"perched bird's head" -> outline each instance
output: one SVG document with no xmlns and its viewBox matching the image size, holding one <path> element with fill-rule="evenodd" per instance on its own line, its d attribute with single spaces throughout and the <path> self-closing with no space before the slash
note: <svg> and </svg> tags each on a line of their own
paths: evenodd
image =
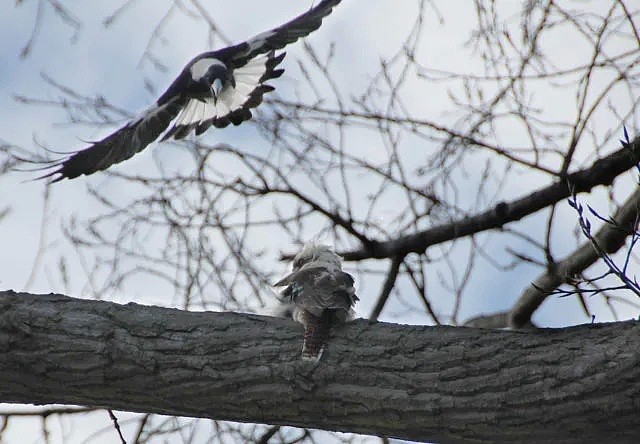
<svg viewBox="0 0 640 444">
<path fill-rule="evenodd" d="M 306 265 L 312 263 L 316 266 L 322 265 L 331 268 L 341 268 L 342 261 L 340 256 L 333 251 L 328 245 L 307 244 L 294 258 L 292 264 L 294 272 L 302 268 Z"/>
</svg>

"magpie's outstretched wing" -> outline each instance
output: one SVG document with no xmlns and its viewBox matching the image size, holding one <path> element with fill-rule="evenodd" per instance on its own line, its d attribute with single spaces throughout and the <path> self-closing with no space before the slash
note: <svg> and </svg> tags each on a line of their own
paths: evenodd
<svg viewBox="0 0 640 444">
<path fill-rule="evenodd" d="M 223 128 L 231 123 L 238 125 L 252 116 L 251 109 L 260 104 L 264 94 L 275 89 L 266 82 L 282 75 L 284 69 L 276 69 L 286 54 L 275 54 L 275 50 L 280 49 L 319 28 L 323 20 L 341 0 L 322 0 L 318 5 L 285 24 L 256 36 L 242 43 L 215 51 L 205 52 L 192 59 L 156 103 L 139 116 L 105 138 L 74 154 L 65 159 L 49 163 L 47 167 L 53 169 L 39 178 L 51 178 L 52 183 L 66 178 L 70 179 L 83 175 L 90 175 L 128 159 L 156 140 L 166 131 L 161 140 L 183 138 L 194 129 L 197 136 L 212 126 Z"/>
<path fill-rule="evenodd" d="M 327 16 L 331 13 L 333 8 L 339 4 L 341 0 L 322 0 L 317 6 L 313 7 L 306 12 L 286 23 L 269 31 L 264 32 L 255 36 L 244 42 L 224 49 L 218 52 L 227 51 L 234 54 L 231 59 L 235 66 L 242 66 L 257 55 L 284 48 L 287 45 L 294 42 L 299 39 L 308 35 L 321 26 L 323 18 Z"/>
<path fill-rule="evenodd" d="M 77 152 L 66 159 L 51 163 L 46 167 L 54 169 L 37 179 L 49 178 L 58 175 L 49 182 L 54 183 L 66 178 L 71 179 L 83 175 L 89 175 L 107 168 L 128 159 L 145 148 L 149 144 L 158 138 L 178 114 L 185 100 L 175 96 L 172 100 L 162 105 L 155 105 L 147 110 L 141 115 L 105 138 L 97 142 L 92 143 L 88 148 Z"/>
</svg>

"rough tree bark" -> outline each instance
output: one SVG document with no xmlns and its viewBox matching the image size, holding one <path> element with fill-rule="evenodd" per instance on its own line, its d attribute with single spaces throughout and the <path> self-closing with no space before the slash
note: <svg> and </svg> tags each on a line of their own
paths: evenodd
<svg viewBox="0 0 640 444">
<path fill-rule="evenodd" d="M 121 410 L 298 426 L 439 442 L 635 442 L 640 415 L 640 323 L 635 321 L 532 331 L 498 331 L 466 328 L 406 326 L 358 320 L 336 330 L 320 363 L 316 366 L 300 361 L 302 328 L 290 320 L 234 313 L 188 312 L 164 308 L 73 299 L 62 295 L 34 295 L 9 291 L 0 294 L 0 402 L 45 404 L 56 403 L 106 407 Z"/>
</svg>

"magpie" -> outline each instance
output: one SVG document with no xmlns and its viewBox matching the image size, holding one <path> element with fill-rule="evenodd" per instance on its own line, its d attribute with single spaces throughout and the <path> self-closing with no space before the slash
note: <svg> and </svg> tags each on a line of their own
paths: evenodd
<svg viewBox="0 0 640 444">
<path fill-rule="evenodd" d="M 62 160 L 54 160 L 44 168 L 52 170 L 38 179 L 51 178 L 50 183 L 92 174 L 129 159 L 156 140 L 181 139 L 193 132 L 198 136 L 212 127 L 223 128 L 231 124 L 238 125 L 252 117 L 251 109 L 257 107 L 262 101 L 264 94 L 275 89 L 265 82 L 282 76 L 284 69 L 278 67 L 286 54 L 275 52 L 318 29 L 324 19 L 341 0 L 323 0 L 314 7 L 283 25 L 257 35 L 241 43 L 218 50 L 201 53 L 192 59 L 173 82 L 152 106 L 111 134 Z"/>
</svg>

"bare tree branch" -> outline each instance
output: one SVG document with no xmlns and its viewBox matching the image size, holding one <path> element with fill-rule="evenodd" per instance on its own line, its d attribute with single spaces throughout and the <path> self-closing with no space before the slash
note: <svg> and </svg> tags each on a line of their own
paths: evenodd
<svg viewBox="0 0 640 444">
<path fill-rule="evenodd" d="M 509 325 L 514 328 L 520 328 L 527 324 L 533 313 L 546 299 L 551 292 L 561 285 L 570 281 L 600 259 L 600 256 L 589 240 L 587 241 L 574 252 L 535 279 L 534 283 L 526 289 L 511 310 L 509 316 Z M 635 231 L 639 215 L 640 201 L 640 187 L 629 197 L 622 207 L 618 210 L 613 218 L 617 225 L 605 224 L 594 237 L 598 244 L 606 253 L 611 254 L 623 247 L 626 239 Z"/>
<path fill-rule="evenodd" d="M 501 202 L 491 209 L 477 215 L 383 242 L 369 242 L 368 246 L 355 250 L 340 252 L 345 261 L 356 261 L 374 258 L 385 258 L 412 253 L 422 253 L 430 246 L 487 230 L 499 228 L 506 224 L 520 219 L 560 201 L 570 196 L 572 189 L 576 192 L 586 192 L 599 185 L 610 185 L 617 176 L 636 165 L 640 156 L 640 137 L 633 140 L 630 145 L 594 162 L 591 167 L 569 174 L 563 179 L 512 202 Z"/>
<path fill-rule="evenodd" d="M 381 293 L 373 310 L 369 318 L 371 322 L 377 320 L 385 305 L 395 285 L 402 262 L 403 264 L 404 257 L 394 257 L 391 261 L 390 268 L 381 291 Z"/>
<path fill-rule="evenodd" d="M 317 366 L 299 360 L 302 330 L 289 320 L 233 313 L 190 312 L 131 304 L 124 306 L 106 302 L 80 300 L 58 295 L 33 295 L 8 291 L 0 293 L 0 381 L 2 402 L 75 404 L 123 410 L 319 428 L 439 442 L 549 442 L 578 443 L 606 441 L 628 442 L 637 436 L 640 386 L 640 322 L 577 326 L 565 329 L 516 332 L 447 327 L 424 327 L 355 321 L 334 332 L 322 361 Z"/>
</svg>

